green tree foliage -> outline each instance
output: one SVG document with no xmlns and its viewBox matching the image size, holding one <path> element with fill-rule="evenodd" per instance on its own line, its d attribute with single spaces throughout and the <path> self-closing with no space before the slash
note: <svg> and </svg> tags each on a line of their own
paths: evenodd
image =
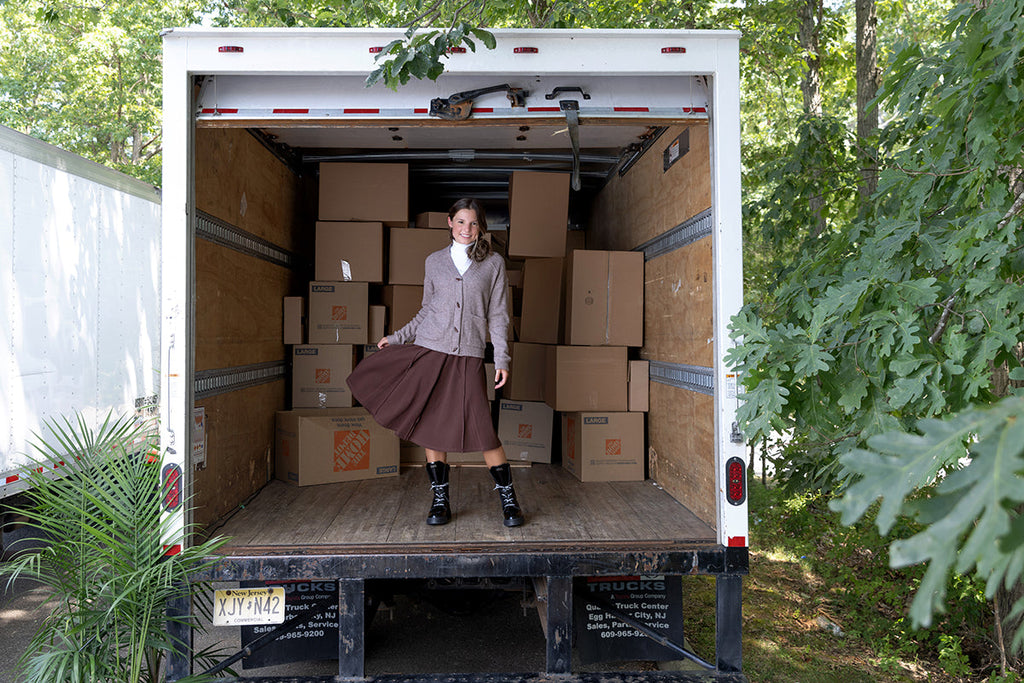
<svg viewBox="0 0 1024 683">
<path fill-rule="evenodd" d="M 201 5 L 198 0 L 122 2 L 86 5 L 30 0 L 6 0 L 0 7 L 0 123 L 158 185 L 160 172 L 161 30 L 165 27 L 195 22 Z"/>
<path fill-rule="evenodd" d="M 734 336 L 743 341 L 728 357 L 744 374 L 747 393 L 740 415 L 749 436 L 757 438 L 774 430 L 793 430 L 801 455 L 786 464 L 795 480 L 818 483 L 836 479 L 853 482 L 837 506 L 848 522 L 859 519 L 874 500 L 883 499 L 878 525 L 886 533 L 897 515 L 908 513 L 926 525 L 922 533 L 892 546 L 893 565 L 930 561 L 929 571 L 911 611 L 915 622 L 925 624 L 940 605 L 948 571 L 977 571 L 993 595 L 1000 582 L 1010 586 L 1021 578 L 1024 526 L 1016 513 L 1024 490 L 1024 399 L 998 397 L 992 390 L 993 368 L 1008 365 L 1018 379 L 1022 372 L 1015 350 L 1024 333 L 1024 245 L 1021 228 L 1024 199 L 1024 109 L 1019 104 L 1024 78 L 1019 69 L 1024 31 L 1024 0 L 1002 0 L 983 10 L 963 4 L 950 15 L 945 42 L 935 53 L 909 43 L 896 56 L 879 98 L 895 115 L 882 136 L 883 166 L 878 192 L 850 228 L 827 235 L 807 246 L 766 312 L 747 306 L 733 321 Z"/>
</svg>

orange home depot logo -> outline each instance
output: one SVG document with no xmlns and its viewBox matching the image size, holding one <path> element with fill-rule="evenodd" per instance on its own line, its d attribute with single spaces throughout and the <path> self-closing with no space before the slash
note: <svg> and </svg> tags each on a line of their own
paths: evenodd
<svg viewBox="0 0 1024 683">
<path fill-rule="evenodd" d="M 334 471 L 337 472 L 369 469 L 370 445 L 370 430 L 350 430 L 348 431 L 334 431 Z"/>
<path fill-rule="evenodd" d="M 329 368 L 317 368 L 315 371 L 314 383 L 319 384 L 330 384 L 331 380 L 331 372 Z"/>
<path fill-rule="evenodd" d="M 347 320 L 347 305 L 333 305 L 331 311 L 331 319 L 337 321 L 343 321 Z"/>
<path fill-rule="evenodd" d="M 622 451 L 621 444 L 621 439 L 606 439 L 606 447 L 605 454 L 611 456 L 620 456 Z"/>
<path fill-rule="evenodd" d="M 518 437 L 527 439 L 532 438 L 532 424 L 518 424 Z"/>
<path fill-rule="evenodd" d="M 566 434 L 567 450 L 567 457 L 571 460 L 576 460 L 576 443 L 575 418 L 567 418 Z"/>
</svg>

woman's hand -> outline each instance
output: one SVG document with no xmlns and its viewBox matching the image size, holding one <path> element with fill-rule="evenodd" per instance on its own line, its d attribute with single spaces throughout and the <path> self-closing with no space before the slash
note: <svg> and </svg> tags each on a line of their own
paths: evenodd
<svg viewBox="0 0 1024 683">
<path fill-rule="evenodd" d="M 495 389 L 502 387 L 506 382 L 508 378 L 508 370 L 504 369 L 497 369 L 495 373 Z"/>
<path fill-rule="evenodd" d="M 389 343 L 387 337 L 388 336 L 383 336 L 377 343 L 377 347 L 378 349 L 382 349 L 390 344 Z"/>
</svg>

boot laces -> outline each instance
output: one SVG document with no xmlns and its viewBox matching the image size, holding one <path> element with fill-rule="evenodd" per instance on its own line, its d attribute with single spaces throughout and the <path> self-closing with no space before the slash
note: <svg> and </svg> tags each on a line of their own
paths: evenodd
<svg viewBox="0 0 1024 683">
<path fill-rule="evenodd" d="M 518 506 L 513 485 L 509 484 L 504 486 L 500 485 L 496 485 L 494 490 L 500 491 L 499 493 L 503 507 Z"/>
<path fill-rule="evenodd" d="M 447 500 L 448 483 L 442 484 L 431 484 L 431 488 L 434 496 L 434 500 L 433 505 L 444 505 Z"/>
</svg>

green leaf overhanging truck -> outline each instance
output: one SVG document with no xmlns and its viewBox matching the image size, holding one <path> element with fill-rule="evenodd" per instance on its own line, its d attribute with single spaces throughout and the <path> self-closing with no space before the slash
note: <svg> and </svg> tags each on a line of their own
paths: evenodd
<svg viewBox="0 0 1024 683">
<path fill-rule="evenodd" d="M 381 580 L 494 581 L 516 577 L 535 587 L 546 634 L 546 673 L 572 681 L 574 602 L 591 604 L 577 586 L 596 577 L 703 575 L 716 581 L 717 603 L 710 651 L 698 654 L 675 642 L 676 657 L 696 664 L 695 679 L 741 680 L 741 584 L 749 564 L 744 444 L 735 422 L 738 383 L 723 361 L 730 342 L 726 324 L 742 305 L 738 33 L 727 31 L 635 30 L 494 30 L 495 49 L 451 50 L 442 75 L 392 89 L 364 83 L 383 47 L 404 35 L 399 29 L 174 29 L 164 33 L 163 289 L 160 405 L 167 513 L 234 538 L 207 578 L 225 582 L 337 580 L 339 606 L 338 677 L 364 678 L 365 598 Z M 361 306 L 384 304 L 396 323 L 401 287 L 415 288 L 395 265 L 404 254 L 418 215 L 444 212 L 461 195 L 484 202 L 494 248 L 506 256 L 513 294 L 512 374 L 525 370 L 529 350 L 540 353 L 541 400 L 555 411 L 552 459 L 514 470 L 527 521 L 522 527 L 502 528 L 480 468 L 453 468 L 454 520 L 445 526 L 424 525 L 426 475 L 415 466 L 381 468 L 380 477 L 306 486 L 305 473 L 283 470 L 298 456 L 311 469 L 331 461 L 331 450 L 300 455 L 285 420 L 337 419 L 359 408 L 292 410 L 308 397 L 296 384 L 300 356 L 282 337 L 284 299 L 324 293 L 313 284 L 360 285 Z M 631 481 L 593 481 L 566 466 L 624 460 L 619 440 L 587 441 L 588 428 L 625 412 L 628 361 L 649 371 L 649 411 L 640 413 L 639 475 Z M 321 275 L 319 222 L 359 223 L 372 246 L 343 256 L 333 278 Z M 545 193 L 571 187 L 559 224 L 540 229 L 514 197 L 539 173 L 550 174 L 532 205 L 538 221 L 560 212 Z M 636 257 L 639 287 L 625 302 L 610 257 L 584 272 L 585 250 Z M 538 343 L 525 329 L 546 302 L 559 315 L 550 339 Z M 355 313 L 356 303 L 331 307 L 331 324 L 318 322 L 310 299 L 305 340 Z M 588 342 L 568 328 L 597 300 L 602 327 Z M 347 342 L 347 360 L 372 351 L 373 330 Z M 531 279 L 549 265 L 558 273 L 538 298 Z M 173 680 L 194 670 L 187 658 L 177 658 L 169 671 Z M 607 365 L 571 362 L 592 352 L 610 360 Z M 531 252 L 523 242 L 529 236 L 557 250 Z M 333 476 L 354 465 L 335 451 Z M 376 214 L 347 212 L 347 202 L 369 204 Z M 346 178 L 329 186 L 326 176 L 341 166 Z M 378 275 L 356 276 L 366 260 Z M 623 628 L 637 634 L 646 627 L 625 620 Z M 630 618 L 605 605 L 611 621 Z M 605 404 L 607 386 L 623 398 Z M 584 292 L 584 274 L 600 282 Z M 187 538 L 169 539 L 169 553 Z M 333 401 L 326 389 L 313 400 Z"/>
</svg>

